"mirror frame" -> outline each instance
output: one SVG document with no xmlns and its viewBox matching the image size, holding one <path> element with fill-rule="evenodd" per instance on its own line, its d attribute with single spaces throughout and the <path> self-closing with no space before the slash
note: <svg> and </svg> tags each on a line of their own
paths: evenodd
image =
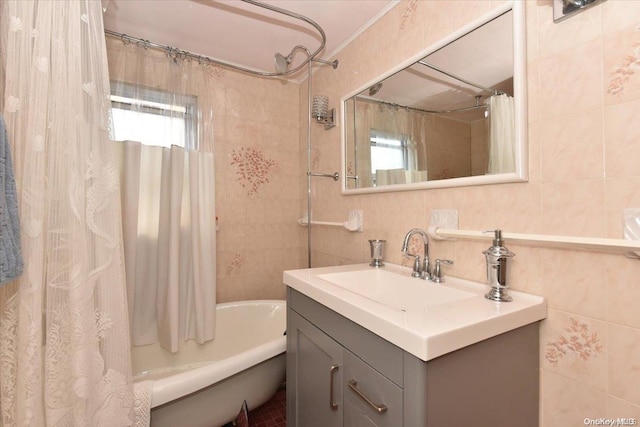
<svg viewBox="0 0 640 427">
<path fill-rule="evenodd" d="M 526 50 L 525 6 L 523 1 L 512 0 L 496 8 L 406 60 L 392 69 L 367 82 L 356 90 L 341 99 L 341 122 L 342 126 L 341 143 L 342 194 L 349 195 L 371 193 L 416 190 L 520 182 L 528 182 L 527 103 Z M 349 177 L 346 170 L 347 163 L 346 154 L 346 101 L 370 87 L 374 84 L 408 67 L 417 61 L 434 52 L 500 15 L 511 10 L 513 11 L 513 22 L 514 74 L 513 80 L 514 90 L 515 149 L 515 172 L 491 175 L 484 175 L 436 180 L 405 184 L 396 184 L 373 187 L 351 189 L 347 188 Z"/>
</svg>

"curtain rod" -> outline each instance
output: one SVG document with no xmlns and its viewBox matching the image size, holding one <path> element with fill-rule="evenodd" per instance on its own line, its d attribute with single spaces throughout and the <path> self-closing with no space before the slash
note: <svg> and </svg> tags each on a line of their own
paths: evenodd
<svg viewBox="0 0 640 427">
<path fill-rule="evenodd" d="M 423 60 L 419 60 L 418 63 L 440 73 L 444 74 L 454 79 L 466 84 L 490 93 L 494 95 L 499 95 L 504 93 L 497 90 L 473 83 L 467 80 L 446 71 L 442 69 Z"/>
<path fill-rule="evenodd" d="M 124 34 L 105 29 L 105 33 L 111 36 L 118 37 L 124 40 L 140 43 L 146 46 L 167 51 L 174 60 L 178 58 L 192 58 L 202 62 L 204 61 L 243 72 L 264 77 L 278 77 L 290 75 L 300 70 L 307 64 L 314 60 L 320 62 L 324 62 L 314 58 L 324 49 L 326 42 L 326 36 L 324 31 L 316 22 L 305 16 L 273 5 L 265 4 L 255 0 L 241 0 L 242 2 L 259 7 L 300 20 L 314 27 L 319 33 L 321 40 L 320 46 L 312 53 L 308 53 L 307 58 L 299 65 L 285 72 L 267 72 L 251 68 L 245 67 L 200 55 L 169 46 L 134 37 Z"/>
<path fill-rule="evenodd" d="M 392 107 L 399 108 L 427 113 L 438 114 L 442 114 L 460 112 L 469 111 L 479 109 L 484 109 L 488 107 L 484 104 L 479 104 L 479 97 L 476 97 L 476 105 L 474 106 L 458 108 L 459 109 L 441 110 L 428 110 L 405 106 L 381 100 L 374 99 L 360 96 L 356 96 L 355 98 L 363 101 L 368 102 L 386 105 Z"/>
<path fill-rule="evenodd" d="M 121 39 L 124 42 L 131 42 L 142 45 L 143 47 L 166 51 L 168 56 L 174 60 L 189 58 L 196 60 L 201 63 L 206 63 L 218 65 L 224 67 L 230 68 L 247 73 L 267 77 L 278 76 L 282 76 L 286 74 L 273 73 L 269 73 L 258 70 L 247 68 L 218 60 L 212 58 L 207 56 L 197 54 L 167 45 L 161 44 L 144 39 L 128 35 L 123 33 L 119 33 L 105 29 L 105 34 Z"/>
<path fill-rule="evenodd" d="M 178 57 L 184 58 L 186 57 L 197 60 L 201 62 L 204 61 L 221 65 L 227 65 L 224 63 L 206 56 L 196 54 L 170 46 L 157 43 L 144 39 L 131 36 L 123 33 L 119 33 L 106 29 L 105 30 L 105 34 L 114 37 L 119 38 L 124 42 L 132 42 L 140 44 L 144 47 L 154 48 L 167 51 L 169 55 L 175 54 Z"/>
</svg>

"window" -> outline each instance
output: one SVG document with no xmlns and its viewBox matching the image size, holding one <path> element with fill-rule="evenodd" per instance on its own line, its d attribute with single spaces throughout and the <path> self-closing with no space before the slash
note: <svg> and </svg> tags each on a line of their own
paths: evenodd
<svg viewBox="0 0 640 427">
<path fill-rule="evenodd" d="M 141 87 L 127 83 L 111 81 L 111 99 L 113 123 L 111 139 L 118 141 L 131 140 L 140 142 L 146 145 L 169 147 L 175 145 L 189 149 L 197 149 L 196 96 L 173 94 L 156 89 Z"/>
<path fill-rule="evenodd" d="M 370 135 L 371 153 L 371 168 L 373 176 L 375 177 L 376 170 L 401 169 L 409 169 L 408 135 L 399 135 L 381 132 L 372 129 Z"/>
</svg>

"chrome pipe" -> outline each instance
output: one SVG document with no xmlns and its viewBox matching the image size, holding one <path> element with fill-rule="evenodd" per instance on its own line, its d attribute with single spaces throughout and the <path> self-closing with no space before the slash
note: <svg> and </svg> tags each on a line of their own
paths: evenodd
<svg viewBox="0 0 640 427">
<path fill-rule="evenodd" d="M 328 177 L 333 178 L 334 181 L 338 181 L 339 177 L 339 173 L 337 172 L 330 174 L 323 173 L 309 172 L 311 171 L 307 172 L 307 176 L 309 177 L 313 176 L 318 177 Z"/>
<path fill-rule="evenodd" d="M 321 38 L 320 46 L 312 53 L 307 50 L 308 56 L 300 65 L 285 72 L 268 72 L 241 66 L 201 55 L 196 54 L 166 45 L 164 45 L 140 38 L 135 37 L 105 29 L 105 34 L 122 39 L 124 41 L 139 43 L 152 48 L 165 50 L 169 53 L 184 58 L 189 58 L 204 62 L 218 65 L 254 75 L 265 77 L 274 77 L 290 75 L 300 70 L 307 64 L 313 61 L 331 64 L 335 69 L 338 65 L 337 60 L 332 62 L 316 59 L 314 58 L 324 49 L 326 42 L 326 35 L 324 31 L 317 23 L 303 15 L 278 7 L 253 0 L 240 0 L 246 3 L 288 16 L 295 19 L 301 20 L 312 26 L 318 31 Z"/>
<path fill-rule="evenodd" d="M 468 111 L 479 109 L 485 109 L 488 107 L 484 104 L 479 104 L 477 100 L 476 105 L 468 107 L 464 107 L 455 109 L 443 110 L 430 110 L 404 106 L 397 104 L 380 100 L 367 98 L 366 97 L 356 96 L 357 99 L 362 101 L 385 105 L 390 107 L 399 109 L 403 109 L 407 111 L 416 111 L 425 113 L 440 114 Z"/>
<path fill-rule="evenodd" d="M 307 216 L 308 220 L 307 227 L 307 244 L 308 268 L 312 268 L 312 230 L 311 226 L 312 210 L 312 182 L 311 177 L 312 153 L 311 130 L 312 119 L 311 115 L 312 107 L 312 62 L 308 62 L 308 67 L 307 86 L 308 92 L 307 96 L 308 100 L 307 125 L 308 126 L 307 133 Z"/>
<path fill-rule="evenodd" d="M 467 80 L 448 72 L 442 69 L 423 60 L 419 60 L 418 63 L 440 73 L 444 74 L 454 79 L 466 84 L 490 93 L 494 95 L 502 94 L 501 92 L 494 89 L 479 85 L 471 82 Z"/>
</svg>

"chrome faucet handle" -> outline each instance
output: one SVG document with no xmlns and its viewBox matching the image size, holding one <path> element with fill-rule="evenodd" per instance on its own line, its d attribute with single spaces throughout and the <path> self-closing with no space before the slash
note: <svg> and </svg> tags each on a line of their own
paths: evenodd
<svg viewBox="0 0 640 427">
<path fill-rule="evenodd" d="M 430 261 L 427 255 L 425 255 L 421 269 L 420 278 L 424 280 L 430 280 L 432 279 L 432 275 L 431 270 Z"/>
<path fill-rule="evenodd" d="M 452 265 L 455 263 L 451 260 L 445 259 L 436 259 L 435 262 L 434 272 L 433 272 L 431 280 L 436 283 L 442 283 L 446 281 L 442 275 L 441 263 L 442 264 L 443 263 L 448 265 Z"/>
<path fill-rule="evenodd" d="M 403 254 L 408 257 L 412 257 L 414 258 L 413 263 L 413 270 L 411 274 L 411 277 L 421 277 L 421 272 L 422 274 L 420 263 L 420 257 L 419 255 L 415 255 L 406 251 L 403 251 Z"/>
</svg>

